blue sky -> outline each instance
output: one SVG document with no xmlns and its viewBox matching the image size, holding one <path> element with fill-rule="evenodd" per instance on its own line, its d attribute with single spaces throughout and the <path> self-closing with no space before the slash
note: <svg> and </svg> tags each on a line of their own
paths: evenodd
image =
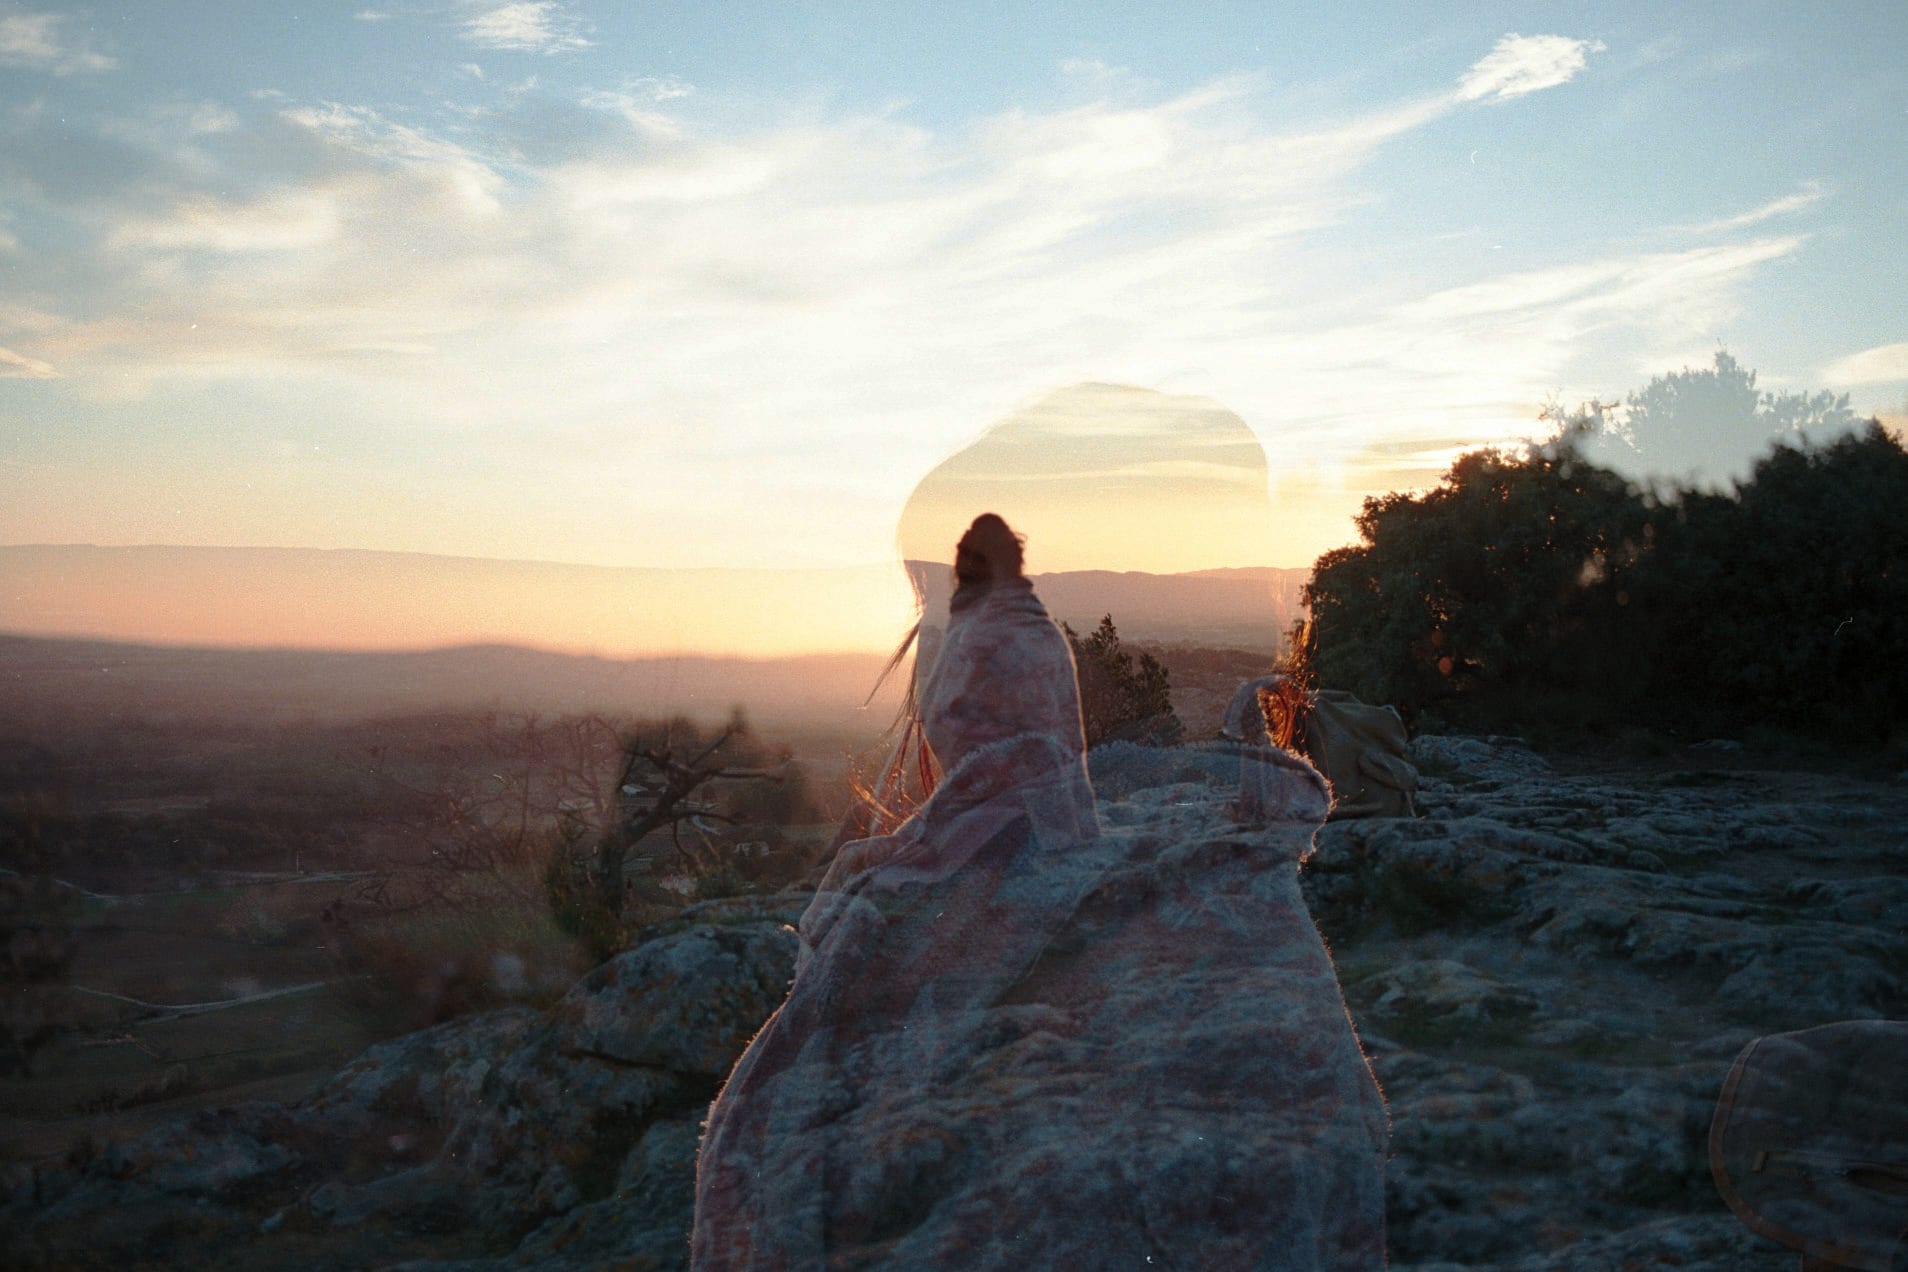
<svg viewBox="0 0 1908 1272">
<path fill-rule="evenodd" d="M 1528 436 L 1546 399 L 1613 398 L 1726 347 L 1773 389 L 1833 389 L 1896 424 L 1908 405 L 1908 5 L 1048 5 L 621 5 L 551 2 L 0 4 L 0 542 L 176 543 L 379 548 L 630 565 L 826 565 L 880 558 L 915 480 L 991 423 L 1067 384 L 1118 382 L 1221 403 L 1259 434 L 1288 532 L 1253 558 L 1295 565 L 1344 540 L 1363 495 L 1428 483 L 1464 447 Z"/>
</svg>

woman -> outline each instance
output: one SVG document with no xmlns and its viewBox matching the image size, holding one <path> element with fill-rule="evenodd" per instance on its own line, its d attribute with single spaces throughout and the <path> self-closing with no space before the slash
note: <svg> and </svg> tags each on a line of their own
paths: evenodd
<svg viewBox="0 0 1908 1272">
<path fill-rule="evenodd" d="M 955 595 L 935 666 L 921 693 L 920 716 L 941 777 L 924 805 L 890 834 L 845 844 L 803 918 L 797 976 L 788 1000 L 751 1044 L 710 1113 L 699 1164 L 694 1252 L 698 1268 L 804 1268 L 825 1266 L 829 1249 L 853 1240 L 859 1220 L 839 1192 L 839 1163 L 829 1163 L 826 1126 L 853 1095 L 842 1083 L 849 1070 L 876 1067 L 894 1051 L 955 1053 L 992 997 L 1024 972 L 1087 880 L 1064 867 L 1064 855 L 1097 834 L 1070 648 L 1023 576 L 1020 544 L 1001 518 L 985 513 L 972 524 L 957 550 Z"/>
<path fill-rule="evenodd" d="M 711 1111 L 699 1163 L 692 1263 L 699 1269 L 1161 1266 L 1314 1269 L 1382 1266 L 1382 1103 L 1352 1039 L 1330 963 L 1297 895 L 1294 864 L 1326 808 L 1324 785 L 1305 764 L 1267 752 L 1196 755 L 1233 764 L 1228 789 L 1179 783 L 1120 804 L 1122 824 L 1102 835 L 1087 774 L 1071 650 L 1023 577 L 1019 542 L 999 516 L 982 515 L 960 540 L 948 625 L 920 693 L 919 716 L 941 777 L 921 807 L 890 833 L 844 845 L 801 923 L 801 958 L 788 1001 L 750 1046 Z M 1242 802 L 1238 764 L 1251 769 Z"/>
</svg>

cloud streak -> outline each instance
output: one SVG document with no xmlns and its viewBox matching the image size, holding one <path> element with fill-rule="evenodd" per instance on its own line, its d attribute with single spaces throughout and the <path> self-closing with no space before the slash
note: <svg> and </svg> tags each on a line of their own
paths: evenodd
<svg viewBox="0 0 1908 1272">
<path fill-rule="evenodd" d="M 64 40 L 61 28 L 66 19 L 60 14 L 16 12 L 0 15 L 0 67 L 47 71 L 57 75 L 108 71 L 116 68 L 116 61 L 85 46 Z"/>
<path fill-rule="evenodd" d="M 1500 38 L 1491 52 L 1470 68 L 1460 81 L 1455 94 L 1460 101 L 1513 98 L 1565 84 L 1585 68 L 1590 54 L 1605 51 L 1603 42 L 1554 35 L 1524 36 L 1512 32 Z"/>
<path fill-rule="evenodd" d="M 0 347 L 0 379 L 58 379 L 58 374 L 52 366 L 40 360 L 31 358 L 4 347 Z"/>
<path fill-rule="evenodd" d="M 1774 199 L 1740 214 L 1686 227 L 1686 232 L 1701 235 L 1725 233 L 1805 210 L 1820 202 L 1825 193 L 1819 181 L 1804 181 L 1795 193 Z"/>
<path fill-rule="evenodd" d="M 580 21 L 556 0 L 520 0 L 514 3 L 487 8 L 469 17 L 463 24 L 462 38 L 481 47 L 502 51 L 527 52 L 549 55 L 589 48 L 593 43 L 580 34 Z"/>
<path fill-rule="evenodd" d="M 1822 369 L 1821 376 L 1826 383 L 1841 386 L 1854 386 L 1908 382 L 1908 342 L 1899 342 L 1866 349 L 1835 360 Z"/>
</svg>

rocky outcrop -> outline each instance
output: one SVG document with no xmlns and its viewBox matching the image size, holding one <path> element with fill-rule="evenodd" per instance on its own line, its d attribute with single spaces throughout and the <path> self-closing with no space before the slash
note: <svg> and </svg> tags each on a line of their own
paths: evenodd
<svg viewBox="0 0 1908 1272">
<path fill-rule="evenodd" d="M 1706 1139 L 1717 1096 L 1734 1055 L 1754 1036 L 1842 1019 L 1908 1016 L 1908 947 L 1899 864 L 1908 795 L 1890 784 L 1808 774 L 1662 767 L 1648 776 L 1561 772 L 1516 742 L 1420 738 L 1414 756 L 1425 772 L 1419 821 L 1331 823 L 1300 882 L 1327 933 L 1394 1121 L 1387 1204 L 1394 1267 L 1429 1272 L 1674 1266 L 1706 1272 L 1793 1268 L 1797 1256 L 1745 1231 L 1724 1208 L 1709 1175 Z"/>
<path fill-rule="evenodd" d="M 1705 1138 L 1719 1088 L 1736 1053 L 1754 1036 L 1849 1018 L 1908 1016 L 1908 883 L 1901 868 L 1908 784 L 1716 767 L 1581 772 L 1505 740 L 1419 739 L 1421 819 L 1329 823 L 1297 882 L 1323 931 L 1392 1122 L 1385 1202 L 1393 1268 L 1413 1272 L 1591 1272 L 1664 1266 L 1691 1272 L 1793 1272 L 1796 1256 L 1749 1232 L 1723 1207 L 1708 1173 Z M 683 1268 L 700 1122 L 722 1076 L 775 1004 L 792 971 L 801 896 L 707 902 L 584 979 L 554 1009 L 474 1016 L 371 1048 L 303 1103 L 209 1110 L 67 1162 L 10 1170 L 0 1216 L 10 1262 L 31 1267 Z M 993 1023 L 969 1104 L 1074 1083 L 1083 1116 L 1131 1124 L 1145 1204 L 1186 1207 L 1209 1195 L 1233 1145 L 1270 1133 L 1263 1125 L 1215 1124 L 1162 1147 L 1159 1122 L 1103 1099 L 1102 1068 L 1135 1057 L 1041 1005 L 1037 985 Z M 1236 774 L 1236 758 L 1109 749 L 1095 764 L 1102 824 L 1153 873 L 1127 872 L 1096 893 L 1063 958 L 1089 957 L 1096 923 L 1172 904 L 1184 872 L 1224 865 L 1227 837 L 1202 833 L 1201 791 Z M 1252 1010 L 1211 985 L 1190 987 L 1171 1029 L 1206 1029 L 1197 1045 L 1250 1048 Z M 935 1192 L 953 1172 L 992 1164 L 948 1157 L 931 1136 L 899 1136 L 870 1179 Z M 894 1103 L 896 1128 L 939 1114 Z M 1692 765 L 1744 764 L 1745 756 L 1700 751 Z M 1034 1163 L 998 1182 L 1037 1191 Z"/>
<path fill-rule="evenodd" d="M 975 1268 L 1154 1266 L 1335 1272 L 1383 1266 L 1385 1110 L 1348 1022 L 1333 970 L 1297 888 L 1297 865 L 1327 810 L 1324 786 L 1309 766 L 1236 747 L 1155 753 L 1133 746 L 1099 758 L 1100 787 L 1131 792 L 1103 806 L 1099 834 L 1062 843 L 1009 837 L 1013 864 L 977 896 L 962 892 L 979 867 L 916 887 L 916 867 L 879 925 L 856 931 L 850 949 L 821 948 L 712 1113 L 698 1196 L 698 1268 Z M 993 932 L 1034 930 L 1055 880 L 1072 901 L 1028 948 L 1030 958 L 982 993 L 967 988 L 1003 962 Z M 988 932 L 966 930 L 956 915 L 985 912 Z"/>
<path fill-rule="evenodd" d="M 111 1147 L 93 1161 L 40 1169 L 14 1182 L 5 1217 L 26 1265 L 67 1266 L 77 1260 L 115 1266 L 386 1266 L 417 1257 L 502 1260 L 497 1266 L 683 1267 L 699 1119 L 725 1073 L 784 992 L 793 969 L 795 938 L 782 913 L 748 913 L 707 911 L 686 916 L 690 925 L 619 957 L 584 978 L 548 1013 L 514 1009 L 465 1018 L 371 1048 L 296 1107 L 260 1104 L 206 1112 Z"/>
</svg>

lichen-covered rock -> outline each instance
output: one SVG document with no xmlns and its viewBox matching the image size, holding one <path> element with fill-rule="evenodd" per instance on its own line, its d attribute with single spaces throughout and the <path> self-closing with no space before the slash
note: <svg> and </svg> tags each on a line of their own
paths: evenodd
<svg viewBox="0 0 1908 1272">
<path fill-rule="evenodd" d="M 669 1119 L 651 1124 L 623 1163 L 613 1192 L 600 1200 L 580 1205 L 538 1227 L 508 1256 L 489 1261 L 428 1265 L 436 1272 L 505 1272 L 509 1269 L 535 1268 L 545 1272 L 585 1272 L 592 1269 L 614 1269 L 618 1272 L 680 1272 L 689 1265 L 688 1231 L 693 1207 L 694 1167 L 700 1132 L 697 1119 Z"/>
<path fill-rule="evenodd" d="M 1892 875 L 1841 879 L 1806 879 L 1793 882 L 1782 893 L 1782 902 L 1797 907 L 1815 917 L 1839 923 L 1873 927 L 1896 933 L 1908 932 L 1908 877 Z"/>
<path fill-rule="evenodd" d="M 786 995 L 798 942 L 792 928 L 755 924 L 746 926 L 701 926 L 621 955 L 581 979 L 554 1011 L 553 1021 L 562 1044 L 568 1050 L 631 1065 L 642 1065 L 717 1079 L 725 1077 L 762 1023 Z"/>
<path fill-rule="evenodd" d="M 500 1059 L 513 1051 L 534 1028 L 540 1015 L 526 1007 L 508 1009 L 457 1019 L 368 1048 L 300 1106 L 300 1120 L 316 1124 L 335 1139 L 398 1139 L 394 1151 L 401 1157 L 421 1127 L 449 1125 L 480 1102 L 482 1089 Z"/>
<path fill-rule="evenodd" d="M 297 1106 L 251 1105 L 200 1113 L 112 1146 L 87 1164 L 44 1166 L 13 1180 L 0 1209 L 24 1266 L 371 1267 L 454 1253 L 444 1266 L 682 1267 L 687 1257 L 697 1125 L 722 1073 L 776 1004 L 792 969 L 794 935 L 784 924 L 743 914 L 727 925 L 695 924 L 612 960 L 548 1013 L 511 1009 L 457 1020 L 370 1048 Z"/>
<path fill-rule="evenodd" d="M 1391 1267 L 1402 1272 L 1583 1272 L 1672 1267 L 1681 1272 L 1792 1272 L 1797 1258 L 1733 1219 L 1708 1178 L 1704 1132 L 1728 1063 L 1757 1035 L 1867 1015 L 1908 1016 L 1900 826 L 1908 823 L 1908 786 L 1856 777 L 1704 768 L 1573 772 L 1486 742 L 1457 752 L 1474 766 L 1509 757 L 1493 777 L 1446 763 L 1421 791 L 1422 819 L 1327 824 L 1297 882 L 1325 930 L 1394 1124 L 1385 1198 Z M 709 1060 L 755 1029 L 805 897 L 709 901 L 649 931 L 644 945 L 554 1014 L 517 1009 L 452 1022 L 368 1049 L 303 1103 L 204 1110 L 70 1161 L 17 1165 L 0 1174 L 0 1224 L 8 1266 L 255 1269 L 408 1266 L 442 1272 L 685 1266 L 697 1128 L 715 1084 Z M 1234 966 L 1278 976 L 1277 936 L 1252 919 L 1251 856 L 1238 835 L 1212 833 L 1211 783 L 1227 779 L 1237 758 L 1210 751 L 1193 760 L 1136 749 L 1095 768 L 1100 825 L 1142 869 L 1114 863 L 1039 974 L 1091 985 L 1075 965 L 1111 949 L 1115 978 L 1158 974 L 1182 988 L 1183 1007 L 1146 1028 L 1094 1029 L 1095 1012 L 1121 1010 L 1116 980 L 1089 1010 L 1025 992 L 993 1009 L 973 1041 L 976 1062 L 942 1070 L 919 1048 L 921 1083 L 892 1092 L 869 1123 L 881 1160 L 845 1175 L 873 1213 L 904 1215 L 972 1179 L 1036 1200 L 1079 1161 L 1057 1118 L 1041 1150 L 1000 1153 L 985 1124 L 1042 1101 L 1132 1152 L 1055 1200 L 1142 1216 L 1136 1227 L 1214 1219 L 1212 1180 L 1234 1178 L 1278 1122 L 1202 1120 L 1182 1065 L 1162 1064 L 1155 1040 L 1248 1084 L 1265 1076 L 1252 1014 L 1274 996 L 1255 971 L 1230 991 Z M 1242 933 L 1210 969 L 1149 964 L 1119 934 L 1137 916 L 1168 915 Z M 1003 1227 L 1022 1266 L 1056 1266 L 1075 1254 L 1066 1237 Z M 616 1020 L 624 1011 L 680 1030 L 656 1050 Z M 677 1010 L 696 984 L 713 984 L 733 1015 Z M 1135 1248 L 1134 1266 L 1171 1266 L 1171 1251 Z"/>
<path fill-rule="evenodd" d="M 194 1197 L 217 1197 L 287 1171 L 298 1159 L 286 1145 L 262 1141 L 245 1130 L 205 1126 L 200 1118 L 160 1128 L 136 1140 L 112 1146 L 106 1153 L 106 1170 L 117 1179 L 135 1178 L 156 1191 Z"/>
<path fill-rule="evenodd" d="M 731 926 L 699 924 L 618 956 L 583 978 L 558 1005 L 484 1059 L 472 1061 L 434 1104 L 442 1115 L 441 1146 L 431 1159 L 403 1172 L 313 1196 L 307 1208 L 325 1222 L 343 1226 L 412 1211 L 450 1209 L 498 1239 L 518 1237 L 537 1225 L 609 1196 L 620 1165 L 654 1122 L 706 1104 L 718 1081 L 784 995 L 794 960 L 795 934 L 780 924 L 744 923 Z M 356 1075 L 351 1089 L 382 1090 L 375 1070 Z"/>
<path fill-rule="evenodd" d="M 1413 763 L 1434 773 L 1457 772 L 1469 778 L 1495 782 L 1514 781 L 1550 771 L 1550 764 L 1532 751 L 1522 739 L 1495 736 L 1484 738 L 1457 736 L 1421 735 L 1410 743 L 1410 756 Z"/>
</svg>

